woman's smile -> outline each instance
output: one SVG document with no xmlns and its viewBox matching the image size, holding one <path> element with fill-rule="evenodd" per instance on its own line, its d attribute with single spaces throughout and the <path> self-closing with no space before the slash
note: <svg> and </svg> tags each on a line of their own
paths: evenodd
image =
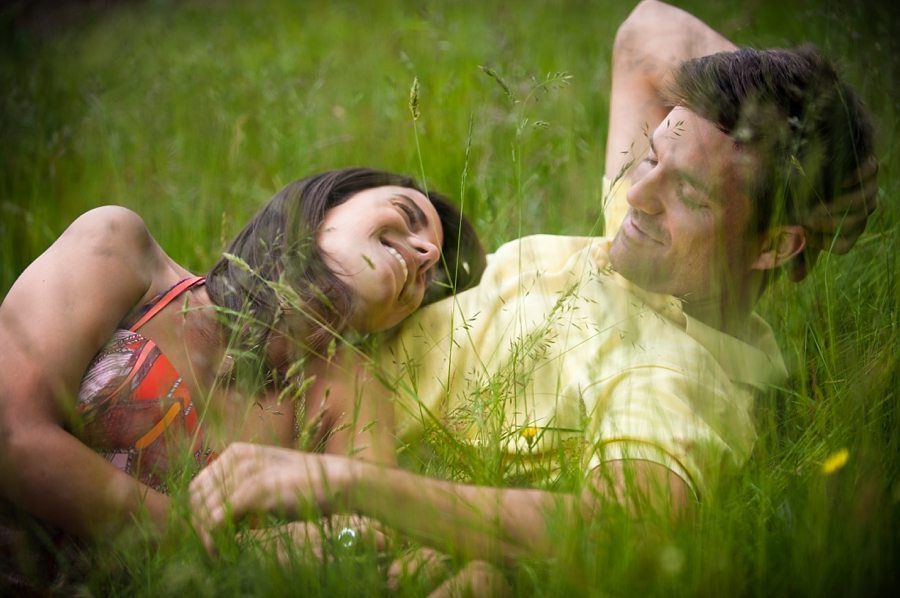
<svg viewBox="0 0 900 598">
<path fill-rule="evenodd" d="M 409 278 L 409 267 L 407 261 L 400 252 L 389 244 L 385 243 L 386 251 L 395 258 L 398 262 L 402 271 L 401 284 L 399 285 L 401 289 L 404 288 Z"/>
</svg>

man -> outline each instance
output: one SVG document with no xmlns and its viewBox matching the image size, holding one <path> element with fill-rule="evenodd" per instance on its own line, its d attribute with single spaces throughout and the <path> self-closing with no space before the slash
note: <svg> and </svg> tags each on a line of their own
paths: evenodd
<svg viewBox="0 0 900 598">
<path fill-rule="evenodd" d="M 524 555 L 551 556 L 555 547 L 548 522 L 553 515 L 576 520 L 599 517 L 610 500 L 634 512 L 649 507 L 668 513 L 681 513 L 710 486 L 723 466 L 738 466 L 748 458 L 755 436 L 751 414 L 753 397 L 787 376 L 769 326 L 751 311 L 775 271 L 785 266 L 800 279 L 820 249 L 846 251 L 859 235 L 874 204 L 871 127 L 854 95 L 812 50 L 772 53 L 745 51 L 692 60 L 736 47 L 691 15 L 657 1 L 642 1 L 618 30 L 614 49 L 610 126 L 606 160 L 608 232 L 617 231 L 614 238 L 529 237 L 500 247 L 477 288 L 419 311 L 380 350 L 379 367 L 397 395 L 397 429 L 402 437 L 428 429 L 452 435 L 475 449 L 496 450 L 508 477 L 528 476 L 537 488 L 503 488 L 451 483 L 348 459 L 235 444 L 191 484 L 195 525 L 204 537 L 230 514 L 269 509 L 291 512 L 311 503 L 326 513 L 353 512 L 368 516 L 436 548 L 477 559 L 508 561 Z M 561 470 L 583 472 L 583 489 L 579 494 L 544 491 Z M 867 181 L 847 194 L 842 181 Z"/>
</svg>

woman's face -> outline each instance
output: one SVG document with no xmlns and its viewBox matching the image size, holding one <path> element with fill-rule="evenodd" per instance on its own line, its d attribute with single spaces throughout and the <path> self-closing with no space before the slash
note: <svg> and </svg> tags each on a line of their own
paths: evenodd
<svg viewBox="0 0 900 598">
<path fill-rule="evenodd" d="M 361 332 L 376 332 L 395 326 L 420 305 L 434 268 L 440 258 L 443 233 L 438 215 L 430 200 L 420 192 L 410 188 L 391 186 L 382 186 L 361 191 L 327 212 L 317 235 L 317 242 L 327 265 L 354 293 L 354 310 L 349 321 L 351 328 Z"/>
</svg>

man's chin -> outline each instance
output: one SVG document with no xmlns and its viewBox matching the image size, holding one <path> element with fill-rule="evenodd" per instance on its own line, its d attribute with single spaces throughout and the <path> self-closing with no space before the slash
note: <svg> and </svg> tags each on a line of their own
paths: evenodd
<svg viewBox="0 0 900 598">
<path fill-rule="evenodd" d="M 645 278 L 650 273 L 646 272 L 642 275 L 641 271 L 646 271 L 649 258 L 639 254 L 641 253 L 631 246 L 626 236 L 620 231 L 614 239 L 610 247 L 609 256 L 610 264 L 613 269 L 630 280 L 634 281 Z"/>
<path fill-rule="evenodd" d="M 610 248 L 609 256 L 611 268 L 631 282 L 648 291 L 657 292 L 661 282 L 665 280 L 665 273 L 659 267 L 660 261 L 658 256 L 648 256 L 642 255 L 633 248 L 628 247 L 627 240 L 621 239 L 621 232 L 615 238 Z"/>
</svg>

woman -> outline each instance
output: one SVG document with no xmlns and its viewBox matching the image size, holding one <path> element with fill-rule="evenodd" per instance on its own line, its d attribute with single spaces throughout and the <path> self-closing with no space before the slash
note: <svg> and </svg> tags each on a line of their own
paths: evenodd
<svg viewBox="0 0 900 598">
<path fill-rule="evenodd" d="M 368 169 L 349 169 L 323 173 L 293 183 L 274 196 L 241 232 L 206 277 L 196 277 L 164 253 L 136 214 L 118 206 L 98 208 L 80 217 L 17 280 L 0 306 L 0 444 L 0 475 L 7 501 L 70 534 L 91 537 L 110 532 L 144 510 L 159 532 L 167 528 L 166 482 L 193 474 L 233 439 L 297 447 L 298 430 L 307 428 L 310 441 L 328 450 L 345 451 L 356 422 L 344 422 L 339 378 L 328 380 L 347 366 L 361 372 L 353 353 L 335 349 L 342 334 L 379 332 L 395 325 L 421 304 L 475 284 L 484 266 L 484 254 L 470 224 L 441 195 L 423 192 L 411 178 Z M 364 454 L 377 459 L 389 450 L 377 439 L 363 439 Z M 325 433 L 337 425 L 344 431 L 330 436 Z M 291 401 L 308 396 L 318 400 Z"/>
</svg>

